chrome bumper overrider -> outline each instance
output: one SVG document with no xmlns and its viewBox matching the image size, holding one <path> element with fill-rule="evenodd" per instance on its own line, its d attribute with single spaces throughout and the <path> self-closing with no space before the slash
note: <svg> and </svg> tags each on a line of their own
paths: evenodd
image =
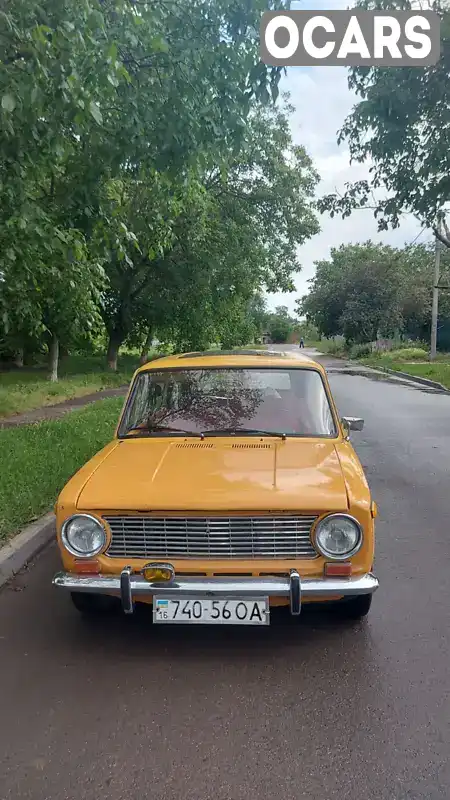
<svg viewBox="0 0 450 800">
<path fill-rule="evenodd" d="M 132 613 L 134 597 L 155 595 L 169 597 L 186 596 L 184 597 L 212 596 L 224 598 L 269 596 L 270 597 L 290 597 L 291 614 L 300 614 L 302 598 L 315 599 L 338 597 L 346 597 L 373 593 L 378 587 L 378 580 L 371 572 L 361 577 L 349 578 L 302 579 L 296 570 L 291 570 L 290 575 L 285 577 L 188 577 L 176 578 L 171 582 L 159 583 L 149 582 L 141 574 L 133 574 L 130 568 L 125 568 L 119 576 L 97 575 L 79 575 L 71 573 L 59 572 L 53 578 L 53 585 L 72 591 L 106 594 L 116 594 L 121 597 L 124 613 Z"/>
</svg>

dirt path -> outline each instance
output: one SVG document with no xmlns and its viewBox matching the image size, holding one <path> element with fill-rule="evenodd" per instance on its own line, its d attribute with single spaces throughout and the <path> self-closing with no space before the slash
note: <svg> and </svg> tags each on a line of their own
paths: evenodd
<svg viewBox="0 0 450 800">
<path fill-rule="evenodd" d="M 119 396 L 124 396 L 127 390 L 128 386 L 124 386 L 116 388 L 108 389 L 66 400 L 57 404 L 39 408 L 12 417 L 4 418 L 0 418 L 0 429 L 11 428 L 23 425 L 33 424 L 47 420 L 58 419 L 67 413 L 102 399 Z"/>
</svg>

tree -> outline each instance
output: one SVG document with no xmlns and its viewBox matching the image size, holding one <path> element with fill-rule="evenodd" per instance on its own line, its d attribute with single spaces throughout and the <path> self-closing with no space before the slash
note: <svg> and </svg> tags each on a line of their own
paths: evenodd
<svg viewBox="0 0 450 800">
<path fill-rule="evenodd" d="M 370 241 L 360 245 L 344 245 L 331 249 L 331 259 L 316 262 L 316 275 L 310 282 L 311 286 L 310 292 L 301 301 L 300 310 L 318 329 L 321 335 L 328 337 L 342 334 L 348 343 L 370 342 L 377 338 L 378 333 L 391 334 L 402 327 L 400 270 L 398 264 L 401 253 L 388 246 L 374 244 Z"/>
<path fill-rule="evenodd" d="M 296 328 L 298 335 L 306 341 L 312 342 L 316 342 L 320 339 L 320 335 L 318 330 L 315 325 L 303 318 L 299 322 Z M 296 304 L 299 310 L 301 316 L 300 305 L 302 300 L 297 300 Z"/>
<path fill-rule="evenodd" d="M 255 336 L 255 331 L 249 320 L 249 303 L 255 303 L 255 292 L 261 288 L 292 290 L 292 273 L 298 270 L 297 247 L 319 229 L 310 203 L 317 177 L 304 148 L 293 146 L 285 113 L 278 109 L 256 108 L 249 115 L 238 154 L 229 149 L 227 162 L 213 168 L 187 173 L 178 181 L 163 174 L 143 171 L 138 181 L 133 177 L 109 189 L 110 205 L 102 235 L 111 239 L 107 270 L 111 280 L 104 307 L 105 323 L 110 334 L 109 362 L 114 366 L 119 345 L 136 324 L 168 335 L 179 349 L 202 348 L 212 341 L 241 342 Z"/>
<path fill-rule="evenodd" d="M 417 245 L 396 249 L 368 242 L 360 245 L 344 245 L 331 251 L 331 259 L 317 263 L 316 275 L 310 282 L 310 293 L 298 301 L 299 311 L 305 314 L 310 322 L 316 324 L 320 334 L 328 337 L 344 335 L 348 343 L 361 343 L 373 341 L 378 334 L 389 336 L 397 333 L 412 339 L 428 340 L 431 318 L 432 284 L 434 268 L 434 254 L 432 245 Z M 450 294 L 443 291 L 439 320 L 440 330 L 450 323 Z M 442 274 L 445 284 L 449 286 L 450 270 L 450 253 L 444 251 L 442 261 Z"/>
<path fill-rule="evenodd" d="M 265 332 L 267 328 L 269 314 L 265 295 L 259 290 L 257 290 L 252 297 L 248 305 L 248 315 L 251 321 L 254 333 L 254 338 L 259 339 Z"/>
<path fill-rule="evenodd" d="M 58 245 L 53 253 L 49 244 L 62 237 L 67 244 L 72 240 L 90 249 L 83 262 L 90 265 L 107 261 L 135 268 L 128 249 L 141 256 L 139 286 L 145 264 L 161 259 L 171 233 L 172 207 L 166 222 L 168 182 L 175 181 L 174 196 L 190 174 L 220 165 L 232 151 L 238 151 L 252 103 L 269 101 L 277 95 L 280 70 L 265 67 L 258 61 L 258 18 L 268 5 L 261 0 L 238 4 L 233 0 L 195 0 L 191 3 L 143 2 L 139 0 L 68 0 L 64 4 L 54 0 L 18 0 L 3 12 L 0 45 L 0 258 L 0 271 L 7 286 L 2 296 L 9 300 L 8 333 L 17 343 L 41 328 L 42 291 L 52 285 L 51 274 L 61 254 Z M 114 237 L 109 229 L 111 208 L 108 191 L 122 181 L 126 189 L 125 218 L 143 196 L 141 180 L 149 180 L 153 188 L 165 187 L 160 210 L 146 198 L 153 239 L 140 254 L 137 238 L 117 213 L 113 221 Z M 82 284 L 90 297 L 97 289 L 97 272 L 85 271 Z M 66 278 L 67 298 L 78 273 L 70 269 L 59 270 L 59 279 Z M 81 303 L 76 317 L 82 327 L 90 322 L 89 304 Z M 116 285 L 105 299 L 105 310 L 121 290 Z M 135 302 L 135 284 L 121 306 Z M 20 294 L 33 286 L 26 306 Z M 283 0 L 275 0 L 271 6 L 283 8 Z M 13 314 L 16 303 L 25 313 Z M 114 309 L 120 329 L 121 311 Z M 113 352 L 118 338 L 113 328 Z M 142 227 L 149 222 L 141 213 Z"/>
<path fill-rule="evenodd" d="M 416 215 L 422 223 L 437 232 L 436 222 L 439 214 L 447 209 L 450 198 L 450 5 L 448 0 L 430 0 L 429 6 L 441 15 L 442 56 L 436 65 L 421 68 L 413 67 L 392 68 L 360 67 L 350 69 L 349 86 L 361 97 L 339 133 L 338 142 L 348 141 L 352 161 L 363 163 L 370 159 L 370 179 L 347 185 L 344 195 L 331 194 L 321 199 L 319 209 L 348 217 L 353 209 L 368 207 L 373 208 L 380 230 L 385 230 L 390 225 L 398 227 L 402 214 L 410 212 Z M 413 0 L 360 0 L 359 6 L 370 9 L 409 10 L 416 6 Z M 445 231 L 439 237 L 446 246 L 450 248 L 450 231 L 445 225 Z"/>
<path fill-rule="evenodd" d="M 268 332 L 273 343 L 286 343 L 294 329 L 296 322 L 290 315 L 286 306 L 278 306 L 273 313 L 269 315 L 268 324 Z"/>
<path fill-rule="evenodd" d="M 434 245 L 418 245 L 406 249 L 400 261 L 400 265 L 403 269 L 399 279 L 401 283 L 401 312 L 404 322 L 404 332 L 409 338 L 429 341 L 431 322 L 432 296 L 432 288 L 434 277 Z M 450 319 L 450 295 L 449 291 L 443 291 L 440 295 L 438 337 L 442 341 L 442 327 L 448 327 Z M 450 283 L 450 250 L 443 250 L 441 260 L 441 285 L 449 287 Z"/>
<path fill-rule="evenodd" d="M 92 259 L 81 231 L 64 230 L 42 222 L 40 226 L 29 231 L 21 225 L 21 216 L 9 220 L 10 236 L 15 245 L 6 248 L 1 259 L 0 306 L 0 318 L 6 343 L 23 359 L 23 346 L 28 341 L 39 337 L 44 338 L 47 344 L 49 357 L 49 378 L 53 381 L 57 380 L 59 344 L 70 345 L 80 331 L 93 329 L 100 324 L 99 306 L 105 282 L 105 275 L 101 262 Z"/>
</svg>

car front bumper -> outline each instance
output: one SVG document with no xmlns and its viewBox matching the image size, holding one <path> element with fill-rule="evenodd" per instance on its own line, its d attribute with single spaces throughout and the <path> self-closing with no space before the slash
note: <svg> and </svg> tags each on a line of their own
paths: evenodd
<svg viewBox="0 0 450 800">
<path fill-rule="evenodd" d="M 81 575 L 64 572 L 57 573 L 53 579 L 53 585 L 74 592 L 117 595 L 121 598 L 123 612 L 130 614 L 134 609 L 134 600 L 141 596 L 176 597 L 195 598 L 202 596 L 222 598 L 288 597 L 290 601 L 290 610 L 293 615 L 298 615 L 301 610 L 302 599 L 318 600 L 347 597 L 373 593 L 378 587 L 378 579 L 371 573 L 353 578 L 344 578 L 302 579 L 296 570 L 291 570 L 290 575 L 285 577 L 189 577 L 175 578 L 172 582 L 158 583 L 147 581 L 142 575 L 134 573 L 127 567 L 118 576 L 106 575 Z"/>
</svg>

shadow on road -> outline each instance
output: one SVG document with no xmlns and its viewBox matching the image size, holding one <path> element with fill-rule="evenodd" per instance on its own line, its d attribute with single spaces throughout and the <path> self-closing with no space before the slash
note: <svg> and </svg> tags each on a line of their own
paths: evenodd
<svg viewBox="0 0 450 800">
<path fill-rule="evenodd" d="M 234 626 L 153 624 L 151 605 L 136 604 L 134 614 L 126 617 L 121 611 L 96 618 L 83 618 L 73 606 L 69 596 L 51 586 L 51 578 L 59 564 L 56 546 L 52 545 L 37 558 L 35 564 L 18 575 L 0 594 L 0 632 L 6 640 L 25 643 L 29 654 L 51 653 L 54 665 L 68 657 L 78 663 L 116 663 L 133 657 L 145 663 L 176 659 L 192 665 L 200 654 L 209 664 L 224 660 L 225 654 L 227 662 L 257 660 L 261 663 L 295 650 L 295 659 L 313 658 L 313 653 L 319 651 L 322 659 L 327 652 L 339 653 L 344 647 L 352 651 L 352 660 L 365 660 L 370 649 L 371 631 L 370 617 L 357 623 L 345 619 L 342 606 L 338 604 L 317 605 L 305 604 L 299 617 L 292 617 L 287 607 L 272 608 L 270 626 Z"/>
<path fill-rule="evenodd" d="M 271 611 L 271 625 L 262 627 L 245 626 L 239 627 L 234 626 L 153 624 L 151 607 L 137 607 L 133 616 L 125 617 L 120 612 L 101 619 L 84 619 L 74 610 L 69 624 L 59 631 L 65 647 L 69 636 L 77 648 L 94 655 L 107 654 L 113 660 L 121 653 L 147 660 L 157 656 L 159 662 L 162 654 L 170 658 L 189 661 L 200 653 L 212 662 L 226 655 L 228 660 L 259 658 L 275 651 L 280 655 L 294 645 L 297 652 L 308 651 L 312 647 L 339 647 L 345 641 L 353 640 L 353 647 L 362 657 L 367 645 L 370 628 L 366 621 L 352 622 L 344 618 L 341 609 L 335 607 L 326 609 L 303 608 L 300 618 L 292 618 L 287 609 L 278 608 Z"/>
</svg>

